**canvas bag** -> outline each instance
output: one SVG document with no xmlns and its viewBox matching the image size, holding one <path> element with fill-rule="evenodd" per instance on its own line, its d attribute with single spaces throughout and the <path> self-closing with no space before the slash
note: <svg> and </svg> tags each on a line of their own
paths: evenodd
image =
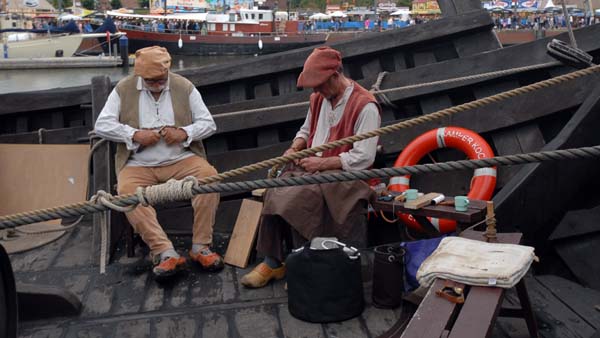
<svg viewBox="0 0 600 338">
<path fill-rule="evenodd" d="M 364 302 L 360 254 L 358 250 L 332 239 L 315 238 L 289 255 L 286 260 L 288 292 L 288 304 L 289 312 L 295 317 L 302 320 L 316 323 L 337 322 L 352 318 L 361 314 L 364 308 Z M 321 244 L 315 246 L 316 242 Z"/>
</svg>

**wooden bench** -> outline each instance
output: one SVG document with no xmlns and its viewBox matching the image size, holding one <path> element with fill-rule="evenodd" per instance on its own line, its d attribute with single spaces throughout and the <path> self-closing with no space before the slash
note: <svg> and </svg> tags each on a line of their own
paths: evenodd
<svg viewBox="0 0 600 338">
<path fill-rule="evenodd" d="M 521 309 L 502 309 L 501 307 L 506 289 L 501 288 L 472 286 L 456 283 L 456 287 L 463 287 L 465 300 L 464 304 L 456 304 L 436 295 L 436 291 L 443 288 L 446 281 L 438 278 L 433 284 L 405 329 L 398 323 L 379 338 L 393 338 L 397 337 L 414 338 L 434 338 L 447 337 L 451 338 L 484 337 L 490 337 L 495 323 L 498 316 L 525 318 L 530 337 L 539 337 L 536 323 L 527 292 L 524 280 L 519 281 L 515 288 L 521 305 Z M 517 233 L 497 233 L 498 242 L 516 244 L 520 243 L 523 234 Z M 461 233 L 461 237 L 478 240 L 485 240 L 484 232 L 468 230 Z"/>
</svg>

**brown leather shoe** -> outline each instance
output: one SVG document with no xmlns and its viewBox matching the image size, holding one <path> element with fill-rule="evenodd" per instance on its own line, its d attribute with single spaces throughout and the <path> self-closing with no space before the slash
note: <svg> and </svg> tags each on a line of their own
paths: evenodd
<svg viewBox="0 0 600 338">
<path fill-rule="evenodd" d="M 282 265 L 281 267 L 273 269 L 263 262 L 258 265 L 249 273 L 243 276 L 241 280 L 241 284 L 249 288 L 259 288 L 264 286 L 272 279 L 278 280 L 285 277 L 286 269 L 285 265 Z"/>
<path fill-rule="evenodd" d="M 189 253 L 191 260 L 196 262 L 200 264 L 202 268 L 208 271 L 221 271 L 224 267 L 223 258 L 218 254 L 214 252 L 207 248 L 202 250 L 196 254 L 190 249 Z"/>
<path fill-rule="evenodd" d="M 163 279 L 174 275 L 178 272 L 184 269 L 186 265 L 186 261 L 184 257 L 175 258 L 174 256 L 169 258 L 161 261 L 155 264 L 152 271 L 156 279 Z"/>
</svg>

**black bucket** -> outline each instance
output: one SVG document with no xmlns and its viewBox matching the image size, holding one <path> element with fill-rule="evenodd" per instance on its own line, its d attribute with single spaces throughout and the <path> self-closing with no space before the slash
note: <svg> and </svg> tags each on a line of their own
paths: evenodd
<svg viewBox="0 0 600 338">
<path fill-rule="evenodd" d="M 18 319 L 17 300 L 17 295 L 14 277 L 9 257 L 1 244 L 0 247 L 0 337 L 13 338 L 17 337 L 17 323 Z"/>
<path fill-rule="evenodd" d="M 374 258 L 372 292 L 373 305 L 379 308 L 394 308 L 400 305 L 402 300 L 404 288 L 404 265 L 405 249 L 398 244 L 394 245 L 383 245 L 375 247 L 374 252 Z"/>
</svg>

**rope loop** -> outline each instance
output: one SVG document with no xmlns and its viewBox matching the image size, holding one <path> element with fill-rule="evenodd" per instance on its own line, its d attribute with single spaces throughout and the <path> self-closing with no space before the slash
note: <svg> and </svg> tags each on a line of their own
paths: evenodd
<svg viewBox="0 0 600 338">
<path fill-rule="evenodd" d="M 396 105 L 387 97 L 385 93 L 381 92 L 380 86 L 385 76 L 389 74 L 387 71 L 383 71 L 378 74 L 376 82 L 371 86 L 371 92 L 375 94 L 375 95 L 381 102 L 383 104 L 393 109 L 398 109 L 397 105 Z"/>
<path fill-rule="evenodd" d="M 99 190 L 97 193 L 90 198 L 90 202 L 96 204 L 100 204 L 110 209 L 124 213 L 129 212 L 135 209 L 138 205 L 133 205 L 126 207 L 122 207 L 115 204 L 110 201 L 116 198 L 109 193 L 103 190 Z"/>
</svg>

